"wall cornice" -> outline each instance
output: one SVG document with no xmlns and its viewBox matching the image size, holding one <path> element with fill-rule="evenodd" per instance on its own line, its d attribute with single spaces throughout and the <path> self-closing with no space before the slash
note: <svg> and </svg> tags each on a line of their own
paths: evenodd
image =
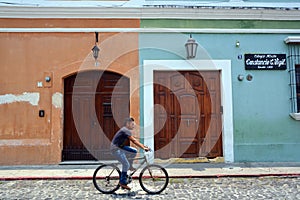
<svg viewBox="0 0 300 200">
<path fill-rule="evenodd" d="M 115 8 L 99 7 L 26 7 L 0 6 L 0 18 L 88 18 L 92 19 L 103 18 L 119 19 L 117 18 L 134 19 L 234 19 L 257 20 L 300 20 L 300 10 L 276 9 L 266 9 L 236 8 L 235 9 L 229 8 L 150 8 L 129 8 L 119 7 Z"/>
</svg>

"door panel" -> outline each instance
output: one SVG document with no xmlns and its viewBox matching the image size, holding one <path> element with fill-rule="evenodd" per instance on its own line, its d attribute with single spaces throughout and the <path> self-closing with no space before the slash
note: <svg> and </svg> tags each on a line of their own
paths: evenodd
<svg viewBox="0 0 300 200">
<path fill-rule="evenodd" d="M 64 116 L 64 135 L 62 160 L 85 160 L 112 159 L 109 149 L 110 147 L 110 143 L 115 133 L 122 125 L 124 118 L 129 116 L 129 79 L 118 74 L 109 72 L 95 71 L 88 71 L 86 72 L 81 72 L 65 79 Z M 115 109 L 119 112 L 114 112 Z"/>
<path fill-rule="evenodd" d="M 175 157 L 192 157 L 205 156 L 210 157 L 222 155 L 221 127 L 220 98 L 219 72 L 200 72 L 194 71 L 182 71 L 178 72 L 172 71 L 154 71 L 154 103 L 156 104 L 154 112 L 155 142 L 156 157 L 164 158 Z"/>
</svg>

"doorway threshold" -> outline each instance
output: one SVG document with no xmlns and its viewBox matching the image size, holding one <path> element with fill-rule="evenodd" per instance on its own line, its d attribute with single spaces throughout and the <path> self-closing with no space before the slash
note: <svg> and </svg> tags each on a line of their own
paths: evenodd
<svg viewBox="0 0 300 200">
<path fill-rule="evenodd" d="M 62 161 L 62 162 L 58 164 L 61 165 L 93 165 L 108 164 L 116 164 L 119 162 L 116 160 L 99 160 L 95 161 L 91 160 L 79 160 L 77 161 Z"/>
<path fill-rule="evenodd" d="M 160 159 L 158 158 L 154 159 L 154 162 L 157 163 L 162 163 L 160 164 L 167 163 L 181 163 L 185 164 L 194 163 L 224 163 L 224 157 L 209 158 L 203 157 L 198 157 L 196 158 L 178 158 Z"/>
<path fill-rule="evenodd" d="M 77 161 L 63 161 L 58 164 L 61 165 L 98 165 L 102 163 L 104 162 L 98 161 L 88 161 L 90 160 L 84 161 L 86 160 L 82 161 L 81 160 Z"/>
</svg>

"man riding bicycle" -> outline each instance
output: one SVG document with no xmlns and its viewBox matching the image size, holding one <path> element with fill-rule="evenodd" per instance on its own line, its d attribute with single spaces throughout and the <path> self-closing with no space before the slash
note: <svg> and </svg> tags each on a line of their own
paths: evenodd
<svg viewBox="0 0 300 200">
<path fill-rule="evenodd" d="M 131 190 L 131 189 L 127 184 L 127 171 L 130 170 L 134 170 L 133 165 L 132 167 L 133 162 L 133 158 L 135 157 L 137 153 L 137 149 L 133 147 L 125 145 L 128 140 L 132 142 L 134 144 L 146 151 L 147 151 L 151 150 L 146 146 L 141 143 L 135 138 L 132 136 L 132 132 L 131 132 L 134 128 L 135 127 L 135 123 L 133 118 L 126 118 L 124 122 L 124 126 L 115 134 L 111 143 L 111 152 L 114 157 L 122 164 L 122 171 L 121 173 L 119 185 L 124 189 Z"/>
</svg>

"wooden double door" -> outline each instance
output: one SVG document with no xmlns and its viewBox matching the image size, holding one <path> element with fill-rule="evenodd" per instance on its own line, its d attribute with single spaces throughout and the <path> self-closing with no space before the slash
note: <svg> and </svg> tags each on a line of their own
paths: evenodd
<svg viewBox="0 0 300 200">
<path fill-rule="evenodd" d="M 105 71 L 87 71 L 78 73 L 66 78 L 64 81 L 64 132 L 62 158 L 63 161 L 78 160 L 92 160 L 111 159 L 111 155 L 109 150 L 111 141 L 115 133 L 122 127 L 124 118 L 129 116 L 129 79 L 119 74 Z"/>
<path fill-rule="evenodd" d="M 220 71 L 155 71 L 154 74 L 154 104 L 156 105 L 154 111 L 154 128 L 155 132 L 154 141 L 156 157 L 160 158 L 181 157 L 189 158 L 196 157 L 213 157 L 222 156 L 222 137 L 221 118 L 222 112 L 220 96 Z"/>
</svg>

